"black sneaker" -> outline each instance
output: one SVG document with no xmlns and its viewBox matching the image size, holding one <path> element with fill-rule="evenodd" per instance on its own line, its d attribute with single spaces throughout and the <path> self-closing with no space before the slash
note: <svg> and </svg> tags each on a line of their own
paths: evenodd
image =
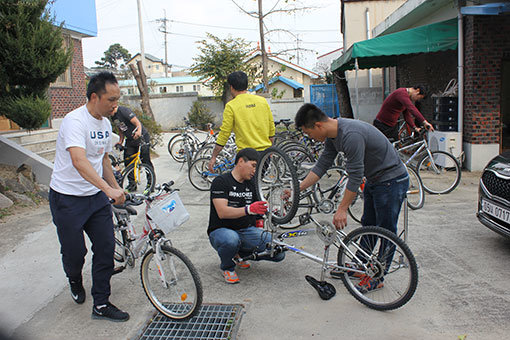
<svg viewBox="0 0 510 340">
<path fill-rule="evenodd" d="M 80 304 L 84 303 L 86 296 L 86 294 L 81 280 L 77 281 L 69 280 L 71 293 L 73 299 L 76 303 Z"/>
<path fill-rule="evenodd" d="M 93 319 L 105 319 L 116 322 L 123 322 L 129 320 L 129 314 L 120 310 L 112 304 L 108 302 L 108 303 L 101 305 L 93 307 L 92 316 Z"/>
</svg>

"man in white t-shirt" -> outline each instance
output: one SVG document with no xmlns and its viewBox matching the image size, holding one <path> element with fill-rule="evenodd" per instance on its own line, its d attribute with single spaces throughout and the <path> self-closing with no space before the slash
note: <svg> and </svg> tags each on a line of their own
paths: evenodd
<svg viewBox="0 0 510 340">
<path fill-rule="evenodd" d="M 109 198 L 121 205 L 125 200 L 124 193 L 115 180 L 108 154 L 112 149 L 112 127 L 108 118 L 115 112 L 120 96 L 120 90 L 115 76 L 109 72 L 101 72 L 91 78 L 87 88 L 87 103 L 66 115 L 62 122 L 57 139 L 55 162 L 50 184 L 50 208 L 60 243 L 63 267 L 69 281 L 73 300 L 79 304 L 84 303 L 86 294 L 82 282 L 82 270 L 87 249 L 85 245 L 84 231 L 92 242 L 92 287 L 91 292 L 93 299 L 92 317 L 118 321 L 128 321 L 129 314 L 120 310 L 109 302 L 110 290 L 110 281 L 114 266 L 113 259 L 115 245 L 111 207 Z"/>
</svg>

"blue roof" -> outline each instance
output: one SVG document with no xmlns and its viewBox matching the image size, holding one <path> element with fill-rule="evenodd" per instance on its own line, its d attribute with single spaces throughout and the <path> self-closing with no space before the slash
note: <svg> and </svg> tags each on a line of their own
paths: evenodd
<svg viewBox="0 0 510 340">
<path fill-rule="evenodd" d="M 304 89 L 304 86 L 296 81 L 282 76 L 277 76 L 268 81 L 269 85 L 270 85 L 278 81 L 280 81 L 291 87 L 295 89 Z M 254 88 L 249 90 L 252 91 L 257 91 L 263 88 L 264 87 L 263 83 L 261 83 Z"/>
<path fill-rule="evenodd" d="M 53 2 L 48 2 L 48 5 L 46 6 L 55 17 L 55 24 L 59 25 L 64 22 L 63 28 L 83 34 L 89 37 L 93 37 L 97 36 L 97 22 L 95 0 L 58 0 Z"/>
<path fill-rule="evenodd" d="M 461 14 L 466 15 L 499 15 L 505 13 L 510 13 L 510 3 L 489 3 L 487 4 L 480 5 L 474 6 L 467 6 L 461 8 Z"/>
<path fill-rule="evenodd" d="M 190 83 L 194 83 L 201 82 L 200 78 L 195 76 L 183 76 L 181 77 L 176 77 L 148 78 L 147 80 L 149 84 L 153 82 L 159 85 L 177 84 Z M 136 80 L 132 79 L 126 80 L 118 80 L 119 86 L 136 86 Z"/>
</svg>

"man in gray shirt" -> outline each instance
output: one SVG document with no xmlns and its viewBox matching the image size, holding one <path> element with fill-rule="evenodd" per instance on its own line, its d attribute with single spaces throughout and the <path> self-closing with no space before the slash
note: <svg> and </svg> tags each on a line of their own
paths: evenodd
<svg viewBox="0 0 510 340">
<path fill-rule="evenodd" d="M 396 233 L 399 213 L 409 185 L 409 180 L 406 168 L 399 158 L 395 149 L 383 134 L 373 126 L 361 121 L 349 119 L 331 119 L 314 104 L 304 104 L 298 111 L 295 118 L 296 127 L 302 128 L 303 132 L 315 140 L 325 143 L 325 147 L 315 166 L 300 184 L 301 191 L 315 184 L 332 164 L 338 152 L 343 152 L 346 158 L 346 169 L 349 177 L 344 196 L 333 218 L 333 223 L 337 229 L 343 229 L 347 223 L 347 211 L 355 196 L 365 176 L 366 180 L 364 191 L 364 210 L 362 220 L 362 226 L 376 226 L 384 228 Z"/>
</svg>

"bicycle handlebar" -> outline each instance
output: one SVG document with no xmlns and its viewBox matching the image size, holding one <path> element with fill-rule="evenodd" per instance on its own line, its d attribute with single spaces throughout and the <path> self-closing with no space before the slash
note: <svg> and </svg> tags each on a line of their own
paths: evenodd
<svg viewBox="0 0 510 340">
<path fill-rule="evenodd" d="M 147 201 L 152 201 L 162 194 L 164 192 L 169 192 L 178 191 L 178 189 L 173 189 L 174 181 L 170 180 L 172 181 L 155 186 L 158 191 L 151 195 L 149 194 L 125 194 L 125 200 L 124 204 L 120 205 L 115 205 L 116 208 L 124 209 L 128 206 L 137 206 L 141 205 L 144 201 L 149 200 Z M 115 200 L 109 199 L 109 203 L 113 204 Z"/>
</svg>

